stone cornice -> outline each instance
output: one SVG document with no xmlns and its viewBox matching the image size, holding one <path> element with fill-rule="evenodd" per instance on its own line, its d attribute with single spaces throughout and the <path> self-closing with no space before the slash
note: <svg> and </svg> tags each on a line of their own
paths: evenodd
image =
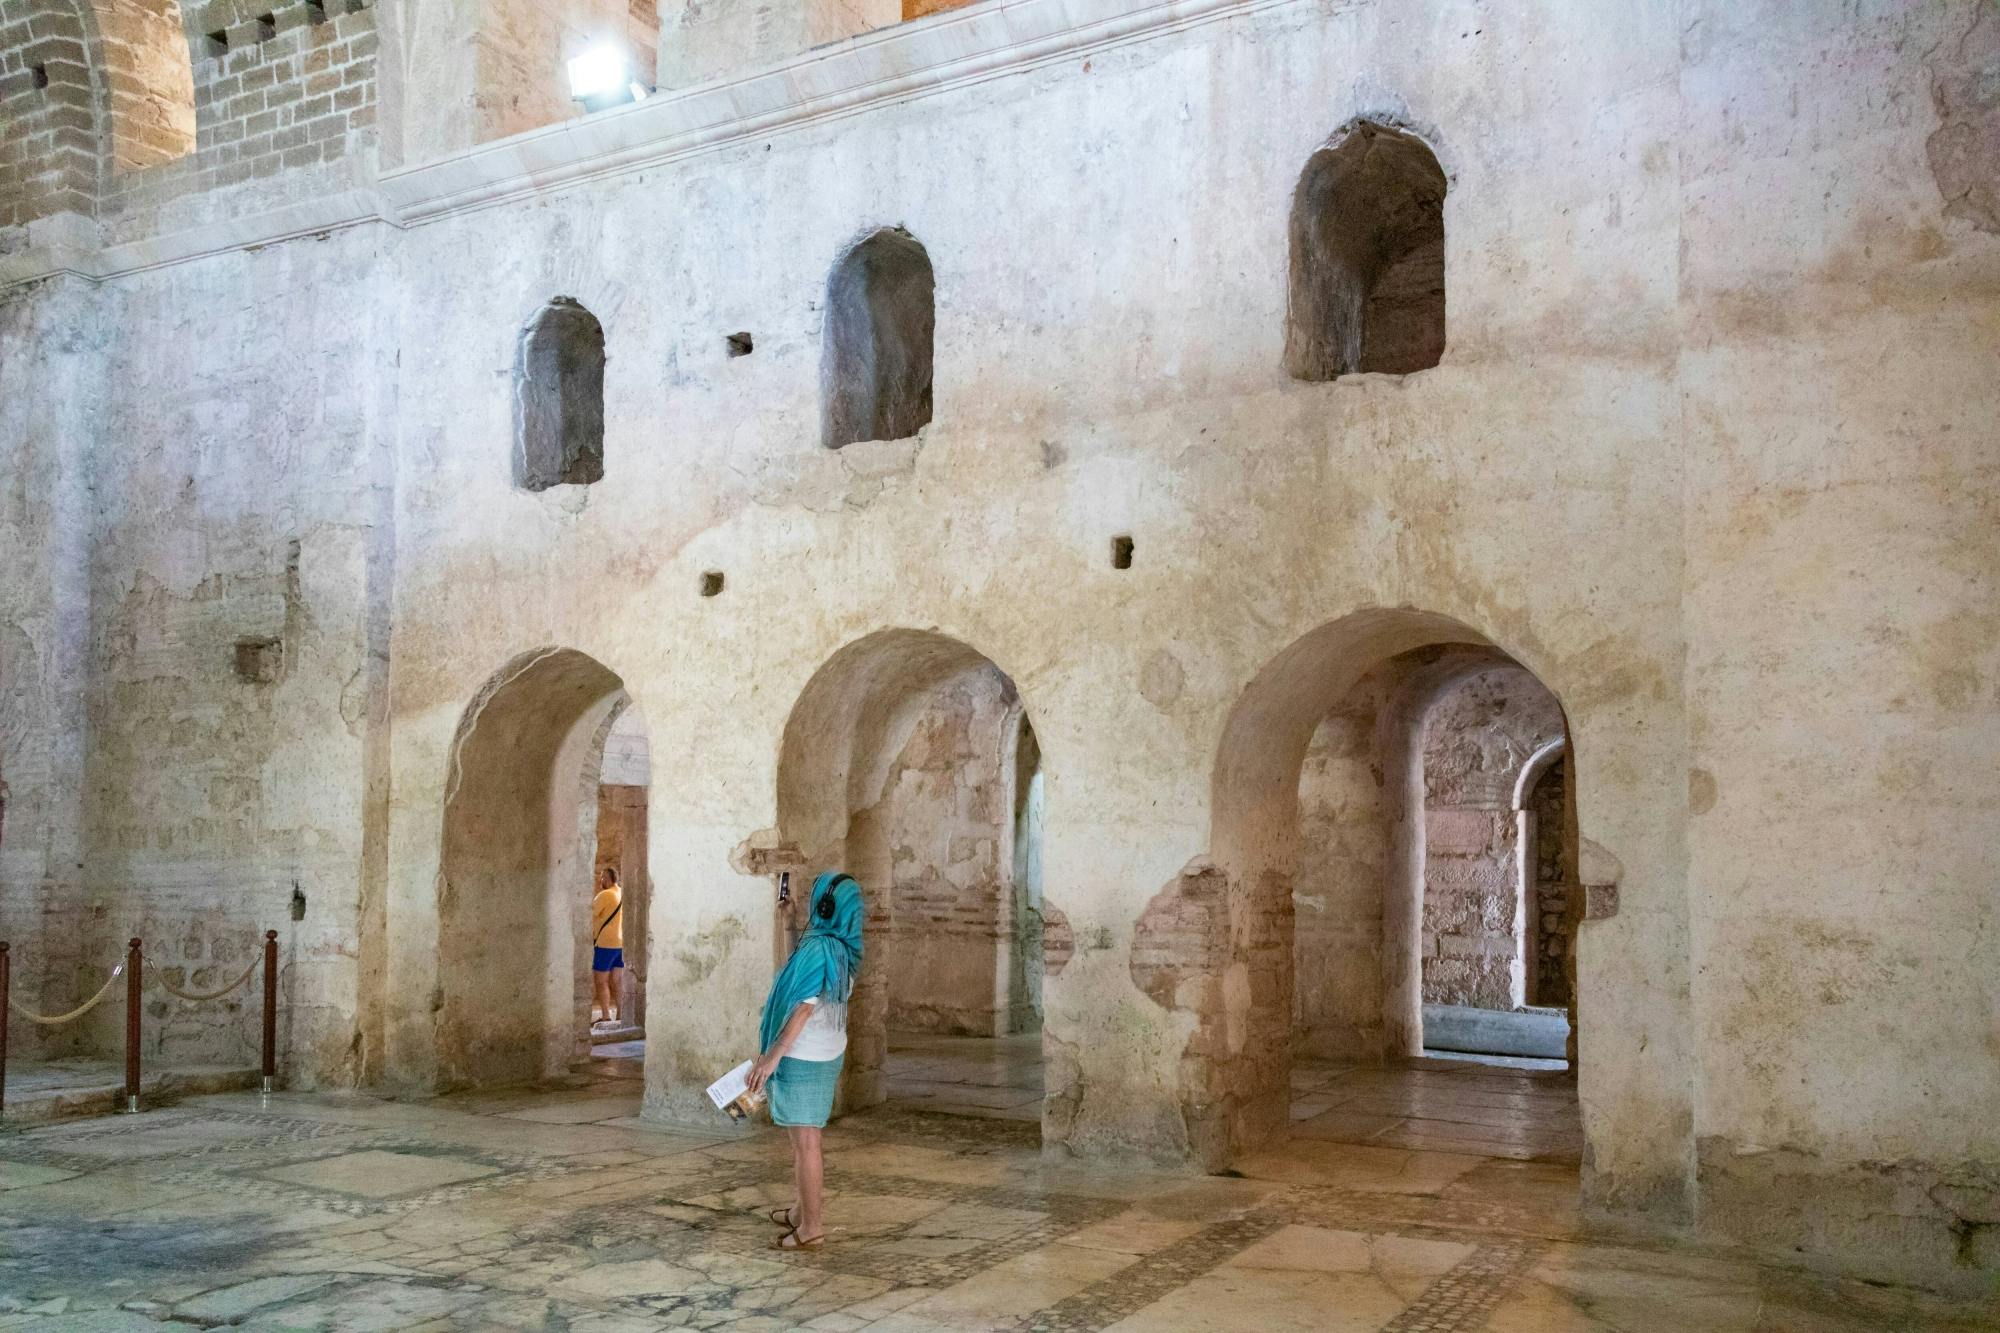
<svg viewBox="0 0 2000 1333">
<path fill-rule="evenodd" d="M 67 214 L 33 225 L 28 248 L 0 257 L 0 288 L 66 273 L 98 281 L 215 254 L 358 225 L 381 224 L 404 228 L 628 173 L 866 111 L 872 107 L 1009 75 L 1231 16 L 1317 0 L 985 0 L 980 4 L 850 38 L 741 77 L 654 95 L 641 103 L 535 130 L 442 159 L 384 172 L 372 186 L 319 195 L 279 207 L 106 245 L 91 221 Z"/>
</svg>

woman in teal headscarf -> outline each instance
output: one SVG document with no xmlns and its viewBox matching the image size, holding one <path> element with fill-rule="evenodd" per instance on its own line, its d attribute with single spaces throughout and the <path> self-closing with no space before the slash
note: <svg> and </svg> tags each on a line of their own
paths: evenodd
<svg viewBox="0 0 2000 1333">
<path fill-rule="evenodd" d="M 859 883 L 843 872 L 827 871 L 816 879 L 809 902 L 807 929 L 772 986 L 763 1011 L 760 1035 L 761 1053 L 749 1073 L 750 1088 L 767 1088 L 774 1123 L 787 1129 L 794 1153 L 797 1203 L 771 1215 L 787 1232 L 773 1247 L 786 1250 L 817 1247 L 824 1242 L 821 1132 L 829 1118 L 846 1047 L 846 1009 L 863 954 L 863 904 Z"/>
</svg>

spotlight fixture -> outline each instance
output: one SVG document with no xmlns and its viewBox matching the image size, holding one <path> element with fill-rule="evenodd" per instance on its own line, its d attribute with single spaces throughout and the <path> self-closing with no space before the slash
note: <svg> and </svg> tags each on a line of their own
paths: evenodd
<svg viewBox="0 0 2000 1333">
<path fill-rule="evenodd" d="M 627 60 L 616 46 L 607 43 L 593 46 L 567 63 L 572 99 L 587 102 L 610 95 L 623 95 L 629 82 Z"/>
<path fill-rule="evenodd" d="M 629 102 L 643 101 L 652 91 L 634 78 L 626 55 L 615 43 L 596 44 L 566 64 L 573 101 L 581 102 L 587 111 L 593 112 Z"/>
</svg>

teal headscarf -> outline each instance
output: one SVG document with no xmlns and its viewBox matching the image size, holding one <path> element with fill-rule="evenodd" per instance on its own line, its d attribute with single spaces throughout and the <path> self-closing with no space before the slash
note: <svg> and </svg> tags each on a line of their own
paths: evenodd
<svg viewBox="0 0 2000 1333">
<path fill-rule="evenodd" d="M 759 1050 L 768 1050 L 799 1003 L 818 997 L 843 1003 L 848 1000 L 863 953 L 863 905 L 860 885 L 850 875 L 828 870 L 817 877 L 809 903 L 807 928 L 782 971 L 774 981 L 763 1010 Z"/>
</svg>

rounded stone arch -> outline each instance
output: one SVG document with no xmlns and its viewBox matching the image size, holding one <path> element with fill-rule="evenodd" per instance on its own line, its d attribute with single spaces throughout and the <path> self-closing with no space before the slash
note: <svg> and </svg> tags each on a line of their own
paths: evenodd
<svg viewBox="0 0 2000 1333">
<path fill-rule="evenodd" d="M 1546 959 L 1541 919 L 1546 909 L 1538 876 L 1543 844 L 1553 839 L 1560 847 L 1567 842 L 1568 804 L 1566 792 L 1551 792 L 1559 818 L 1555 828 L 1544 828 L 1534 813 L 1543 779 L 1552 775 L 1568 756 L 1570 740 L 1566 734 L 1538 748 L 1524 763 L 1511 791 L 1510 808 L 1515 820 L 1517 857 L 1516 974 L 1515 1003 L 1517 1007 L 1555 1005 L 1566 994 L 1574 1015 L 1573 962 L 1566 959 L 1559 963 Z M 1575 1034 L 1572 1030 L 1567 1055 L 1573 1065 L 1576 1057 Z M 1575 923 L 1560 932 L 1566 949 Z M 1571 915 L 1567 902 L 1558 908 L 1564 916 Z M 1559 932 L 1549 931 L 1551 939 Z"/>
<path fill-rule="evenodd" d="M 865 930 L 878 942 L 890 924 L 889 905 L 894 875 L 886 828 L 885 792 L 895 763 L 939 692 L 965 677 L 996 677 L 1012 698 L 1011 720 L 1032 713 L 1009 672 L 988 654 L 962 640 L 936 630 L 898 628 L 875 631 L 840 647 L 813 673 L 791 709 L 784 728 L 777 771 L 777 837 L 795 867 L 793 904 L 773 913 L 772 964 L 782 963 L 799 928 L 811 880 L 820 870 L 844 869 L 861 881 L 867 905 Z M 855 1110 L 884 1100 L 888 997 L 883 956 L 877 950 L 863 967 L 849 1010 L 849 1048 L 842 1076 L 841 1106 Z M 1002 742 L 993 755 L 996 772 L 1011 763 L 1017 752 Z"/>
<path fill-rule="evenodd" d="M 1176 921 L 1199 899 L 1213 918 L 1208 952 L 1223 981 L 1207 992 L 1213 1013 L 1197 1013 L 1197 1042 L 1204 1055 L 1189 1084 L 1229 1090 L 1225 1095 L 1189 1105 L 1190 1135 L 1211 1165 L 1285 1132 L 1294 1020 L 1292 887 L 1300 845 L 1299 786 L 1306 752 L 1322 719 L 1367 676 L 1378 682 L 1386 760 L 1385 810 L 1395 826 L 1389 874 L 1405 889 L 1383 904 L 1382 1053 L 1416 1055 L 1422 1044 L 1421 981 L 1415 950 L 1421 928 L 1423 856 L 1422 823 L 1422 749 L 1424 724 L 1436 702 L 1472 676 L 1502 665 L 1518 665 L 1547 685 L 1531 665 L 1467 623 L 1446 615 L 1407 608 L 1365 608 L 1324 623 L 1283 648 L 1244 686 L 1224 725 L 1212 771 L 1209 857 L 1147 910 L 1135 949 L 1152 947 L 1148 920 Z"/>
<path fill-rule="evenodd" d="M 1518 812 L 1524 808 L 1529 795 L 1547 771 L 1566 756 L 1569 740 L 1565 736 L 1553 740 L 1536 750 L 1527 760 L 1513 786 L 1510 809 Z"/>
<path fill-rule="evenodd" d="M 583 1043 L 579 1014 L 587 1001 L 587 891 L 594 867 L 596 786 L 605 734 L 627 698 L 621 676 L 581 650 L 552 646 L 521 653 L 489 677 L 465 708 L 450 747 L 443 808 L 438 883 L 437 1085 L 442 1089 L 525 1082 L 565 1071 Z"/>
</svg>

